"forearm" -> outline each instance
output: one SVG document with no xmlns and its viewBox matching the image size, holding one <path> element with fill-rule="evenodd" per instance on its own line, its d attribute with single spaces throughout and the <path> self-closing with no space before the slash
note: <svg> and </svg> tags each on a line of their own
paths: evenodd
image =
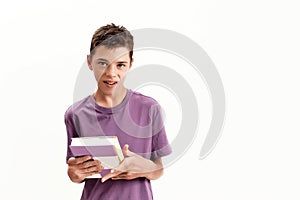
<svg viewBox="0 0 300 200">
<path fill-rule="evenodd" d="M 145 175 L 142 176 L 150 180 L 155 180 L 159 178 L 163 175 L 163 168 L 159 169 L 158 169 L 154 171 L 143 174 Z"/>
<path fill-rule="evenodd" d="M 128 145 L 125 145 L 123 149 L 125 157 L 125 158 L 121 163 L 120 165 L 110 171 L 112 172 L 107 174 L 102 178 L 102 180 L 100 181 L 104 182 L 109 179 L 117 180 L 120 179 L 130 180 L 141 177 L 144 177 L 150 180 L 154 180 L 157 179 L 162 176 L 163 172 L 163 166 L 161 158 L 159 157 L 153 160 L 150 160 L 130 151 L 129 152 Z"/>
<path fill-rule="evenodd" d="M 149 164 L 144 168 L 148 169 L 143 173 L 142 172 L 141 176 L 146 178 L 150 180 L 155 180 L 161 177 L 163 174 L 164 169 L 161 161 L 161 158 L 158 158 L 153 161 L 149 160 Z"/>
</svg>

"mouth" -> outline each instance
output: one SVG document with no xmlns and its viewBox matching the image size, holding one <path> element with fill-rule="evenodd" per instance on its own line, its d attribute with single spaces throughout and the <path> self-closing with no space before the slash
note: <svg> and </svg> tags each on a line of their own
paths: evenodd
<svg viewBox="0 0 300 200">
<path fill-rule="evenodd" d="M 112 85 L 118 84 L 117 83 L 119 82 L 113 81 L 103 81 L 105 84 L 113 86 Z"/>
</svg>

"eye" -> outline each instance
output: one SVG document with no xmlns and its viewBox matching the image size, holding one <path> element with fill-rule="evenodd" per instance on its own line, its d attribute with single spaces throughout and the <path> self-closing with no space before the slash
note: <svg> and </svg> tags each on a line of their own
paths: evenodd
<svg viewBox="0 0 300 200">
<path fill-rule="evenodd" d="M 107 63 L 103 61 L 99 61 L 98 64 L 104 67 L 107 67 L 109 65 Z"/>
<path fill-rule="evenodd" d="M 122 68 L 126 66 L 125 64 L 121 63 L 120 62 L 117 66 L 118 68 Z"/>
</svg>

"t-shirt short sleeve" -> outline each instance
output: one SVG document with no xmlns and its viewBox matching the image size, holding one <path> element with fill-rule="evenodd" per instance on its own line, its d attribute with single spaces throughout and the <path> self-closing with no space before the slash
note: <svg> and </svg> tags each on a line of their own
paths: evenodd
<svg viewBox="0 0 300 200">
<path fill-rule="evenodd" d="M 161 106 L 157 103 L 151 107 L 150 115 L 152 115 L 152 147 L 151 160 L 171 154 L 172 151 L 168 141 L 165 129 L 164 124 Z"/>
<path fill-rule="evenodd" d="M 66 124 L 67 138 L 67 149 L 66 162 L 67 162 L 69 158 L 73 156 L 69 147 L 69 146 L 71 143 L 71 138 L 76 137 L 78 137 L 78 134 L 76 130 L 74 122 L 73 117 L 72 107 L 70 107 L 66 112 L 64 116 L 65 126 Z"/>
</svg>

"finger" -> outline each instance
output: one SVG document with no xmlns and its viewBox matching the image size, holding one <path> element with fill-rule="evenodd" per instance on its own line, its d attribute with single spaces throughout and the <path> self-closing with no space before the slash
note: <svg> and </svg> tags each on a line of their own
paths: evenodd
<svg viewBox="0 0 300 200">
<path fill-rule="evenodd" d="M 87 168 L 92 167 L 99 166 L 103 167 L 101 166 L 101 162 L 98 160 L 94 160 L 90 161 L 86 161 L 82 163 L 81 164 L 80 168 Z"/>
<path fill-rule="evenodd" d="M 122 179 L 129 180 L 139 177 L 141 177 L 137 174 L 131 173 L 123 173 L 119 175 L 112 178 L 112 180 L 118 180 Z"/>
<path fill-rule="evenodd" d="M 123 152 L 125 156 L 132 156 L 136 153 L 131 152 L 129 149 L 129 145 L 127 144 L 125 144 L 123 148 Z"/>
<path fill-rule="evenodd" d="M 111 172 L 102 177 L 101 181 L 102 183 L 109 179 L 117 176 L 123 172 L 116 170 L 111 170 Z"/>
<path fill-rule="evenodd" d="M 98 174 L 100 173 L 96 171 L 92 171 L 94 172 L 91 172 L 83 174 L 84 179 L 85 178 L 96 174 Z"/>
<path fill-rule="evenodd" d="M 98 173 L 102 171 L 103 169 L 103 167 L 101 166 L 93 166 L 95 167 L 91 167 L 79 170 L 81 171 L 79 172 L 85 174 L 90 173 Z"/>
<path fill-rule="evenodd" d="M 76 158 L 72 157 L 68 160 L 68 164 L 73 165 L 80 164 L 89 160 L 93 158 L 90 156 L 82 156 L 84 157 L 80 157 Z"/>
<path fill-rule="evenodd" d="M 90 156 L 88 155 L 86 156 L 84 156 L 76 158 L 77 162 L 80 163 L 86 162 L 94 159 Z"/>
<path fill-rule="evenodd" d="M 125 179 L 128 175 L 128 173 L 126 172 L 124 173 L 122 173 L 116 176 L 112 177 L 112 181 L 113 180 Z"/>
<path fill-rule="evenodd" d="M 73 165 L 75 163 L 75 159 L 76 158 L 73 157 L 69 158 L 67 162 L 69 165 Z"/>
</svg>

